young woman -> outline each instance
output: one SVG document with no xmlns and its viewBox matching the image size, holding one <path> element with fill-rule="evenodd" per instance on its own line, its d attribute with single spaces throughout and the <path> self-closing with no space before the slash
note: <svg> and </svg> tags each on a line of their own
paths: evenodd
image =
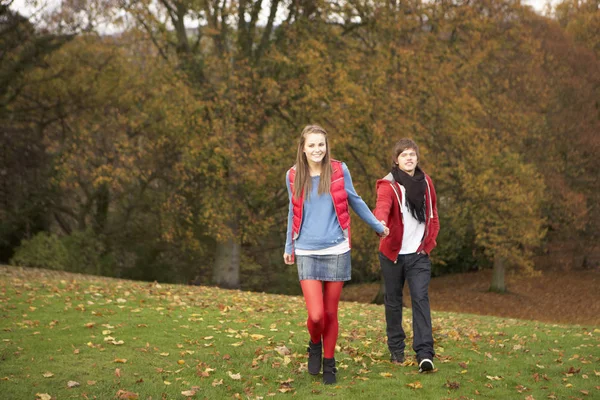
<svg viewBox="0 0 600 400">
<path fill-rule="evenodd" d="M 383 237 L 390 231 L 375 218 L 368 207 L 354 189 L 349 171 L 344 163 L 331 159 L 326 130 L 317 125 L 308 125 L 302 132 L 297 152 L 296 163 L 286 174 L 286 182 L 290 201 L 289 206 L 287 236 L 284 258 L 285 263 L 291 265 L 296 260 L 299 278 L 308 313 L 307 325 L 310 336 L 308 351 L 308 372 L 315 375 L 320 373 L 322 354 L 323 381 L 326 385 L 336 383 L 336 373 L 334 353 L 338 335 L 338 304 L 344 282 L 351 279 L 350 240 L 350 217 L 348 205 L 374 230 Z"/>
</svg>

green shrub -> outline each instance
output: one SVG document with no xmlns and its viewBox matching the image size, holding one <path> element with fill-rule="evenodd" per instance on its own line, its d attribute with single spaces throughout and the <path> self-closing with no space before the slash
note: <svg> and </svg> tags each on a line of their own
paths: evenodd
<svg viewBox="0 0 600 400">
<path fill-rule="evenodd" d="M 106 248 L 102 240 L 91 230 L 75 231 L 70 235 L 62 237 L 46 232 L 40 232 L 30 239 L 23 240 L 10 261 L 12 265 L 43 268 L 90 274 L 102 275 L 112 268 L 110 255 L 105 254 Z"/>
<path fill-rule="evenodd" d="M 65 270 L 69 263 L 69 255 L 67 249 L 58 236 L 45 232 L 40 232 L 30 239 L 26 239 L 22 241 L 20 246 L 16 250 L 14 255 L 9 262 L 12 265 L 43 268 L 55 270 Z"/>
<path fill-rule="evenodd" d="M 106 248 L 103 242 L 90 228 L 84 231 L 76 231 L 71 234 L 60 239 L 68 253 L 68 262 L 65 269 L 69 271 L 88 274 L 103 275 L 103 260 Z"/>
</svg>

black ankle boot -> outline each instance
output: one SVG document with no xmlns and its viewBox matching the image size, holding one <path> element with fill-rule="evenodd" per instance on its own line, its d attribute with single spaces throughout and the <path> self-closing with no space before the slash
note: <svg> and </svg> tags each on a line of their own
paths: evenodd
<svg viewBox="0 0 600 400">
<path fill-rule="evenodd" d="M 321 366 L 322 348 L 322 342 L 315 344 L 309 339 L 309 345 L 307 349 L 308 355 L 309 356 L 308 361 L 308 372 L 313 375 L 316 375 L 320 373 Z"/>
<path fill-rule="evenodd" d="M 336 384 L 336 375 L 337 369 L 335 366 L 335 358 L 323 358 L 323 380 L 324 384 Z"/>
</svg>

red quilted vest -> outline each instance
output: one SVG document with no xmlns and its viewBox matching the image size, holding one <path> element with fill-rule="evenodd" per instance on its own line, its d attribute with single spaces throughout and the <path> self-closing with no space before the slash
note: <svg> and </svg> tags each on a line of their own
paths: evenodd
<svg viewBox="0 0 600 400">
<path fill-rule="evenodd" d="M 330 190 L 337 218 L 341 228 L 346 233 L 350 244 L 350 217 L 347 200 L 348 196 L 344 186 L 344 176 L 342 166 L 342 162 L 335 160 L 331 160 L 332 171 L 331 184 Z M 304 198 L 303 191 L 300 197 L 296 198 L 292 195 L 293 212 L 292 235 L 292 240 L 295 240 L 299 235 L 302 223 L 302 218 Z M 295 166 L 289 170 L 289 177 L 292 194 L 294 193 L 294 185 L 296 170 Z"/>
</svg>

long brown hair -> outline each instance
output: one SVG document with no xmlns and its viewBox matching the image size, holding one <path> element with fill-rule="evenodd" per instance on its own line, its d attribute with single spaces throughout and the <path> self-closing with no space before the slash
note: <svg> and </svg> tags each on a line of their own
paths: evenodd
<svg viewBox="0 0 600 400">
<path fill-rule="evenodd" d="M 294 182 L 294 197 L 299 198 L 304 192 L 304 199 L 308 198 L 312 189 L 311 177 L 308 162 L 305 154 L 303 150 L 306 141 L 306 137 L 310 134 L 321 134 L 325 136 L 326 153 L 321 163 L 321 172 L 318 190 L 319 195 L 325 194 L 330 194 L 331 179 L 332 173 L 330 152 L 330 148 L 327 137 L 327 133 L 324 128 L 318 125 L 308 125 L 303 129 L 298 146 L 295 166 L 296 168 L 296 174 Z"/>
</svg>

